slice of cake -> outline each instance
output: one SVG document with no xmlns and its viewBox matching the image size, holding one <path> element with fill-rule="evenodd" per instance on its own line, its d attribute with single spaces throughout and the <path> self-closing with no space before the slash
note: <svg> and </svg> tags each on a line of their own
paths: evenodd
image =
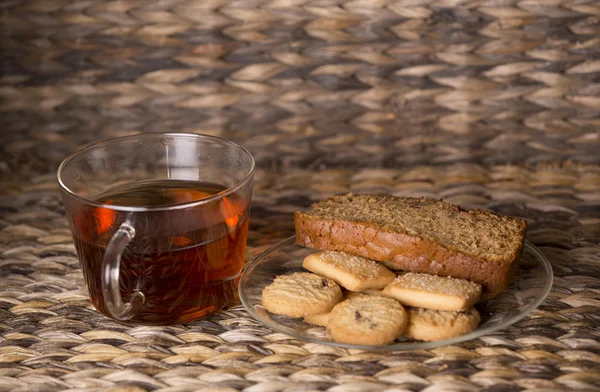
<svg viewBox="0 0 600 392">
<path fill-rule="evenodd" d="M 481 284 L 483 288 L 482 298 L 486 299 L 506 290 L 512 277 L 523 246 L 526 224 L 524 220 L 495 214 L 484 210 L 465 211 L 458 206 L 435 200 L 352 194 L 337 196 L 314 204 L 309 212 L 295 212 L 296 239 L 299 245 L 318 249 L 346 252 L 382 262 L 390 268 L 464 279 Z"/>
</svg>

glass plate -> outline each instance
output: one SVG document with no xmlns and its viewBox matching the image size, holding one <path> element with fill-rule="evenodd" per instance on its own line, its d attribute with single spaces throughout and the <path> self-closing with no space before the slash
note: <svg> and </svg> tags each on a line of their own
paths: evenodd
<svg viewBox="0 0 600 392">
<path fill-rule="evenodd" d="M 515 276 L 507 292 L 475 305 L 481 315 L 482 320 L 479 326 L 474 332 L 454 338 L 435 342 L 425 342 L 408 339 L 398 340 L 391 344 L 383 346 L 371 346 L 337 343 L 331 340 L 324 327 L 315 326 L 298 319 L 273 314 L 265 310 L 261 304 L 261 295 L 263 288 L 272 282 L 276 276 L 296 272 L 306 271 L 301 265 L 304 257 L 317 251 L 315 249 L 300 247 L 295 242 L 295 237 L 291 237 L 278 243 L 258 256 L 243 272 L 239 286 L 239 295 L 242 303 L 251 316 L 267 327 L 301 340 L 344 348 L 352 348 L 376 351 L 391 350 L 426 349 L 468 341 L 504 329 L 522 319 L 542 303 L 550 291 L 553 280 L 552 268 L 547 258 L 533 245 L 526 240 Z"/>
</svg>

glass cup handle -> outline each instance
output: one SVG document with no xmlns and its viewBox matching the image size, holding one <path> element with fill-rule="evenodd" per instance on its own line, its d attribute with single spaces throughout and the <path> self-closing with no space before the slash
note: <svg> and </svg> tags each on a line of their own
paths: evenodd
<svg viewBox="0 0 600 392">
<path fill-rule="evenodd" d="M 120 292 L 119 281 L 121 257 L 124 250 L 129 243 L 135 236 L 135 230 L 128 222 L 124 222 L 111 239 L 108 245 L 103 259 L 102 268 L 102 289 L 104 301 L 108 311 L 115 319 L 122 320 L 127 320 L 133 317 L 140 309 L 145 301 L 144 294 L 140 291 L 134 291 L 131 296 L 128 302 L 124 303 Z"/>
</svg>

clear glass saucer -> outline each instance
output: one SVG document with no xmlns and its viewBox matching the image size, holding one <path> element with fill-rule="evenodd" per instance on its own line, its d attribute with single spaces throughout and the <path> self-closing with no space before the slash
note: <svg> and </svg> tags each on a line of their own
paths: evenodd
<svg viewBox="0 0 600 392">
<path fill-rule="evenodd" d="M 295 237 L 291 237 L 278 243 L 261 254 L 246 268 L 241 277 L 239 288 L 239 295 L 243 305 L 252 317 L 267 327 L 290 336 L 304 341 L 339 347 L 378 351 L 418 349 L 428 349 L 472 340 L 508 327 L 520 320 L 539 307 L 551 290 L 553 279 L 552 268 L 547 258 L 533 245 L 526 240 L 515 276 L 508 291 L 490 300 L 475 305 L 481 315 L 482 320 L 479 326 L 474 332 L 455 338 L 434 342 L 425 342 L 407 339 L 399 340 L 384 346 L 368 346 L 337 343 L 331 340 L 324 327 L 320 327 L 307 323 L 300 319 L 272 314 L 261 306 L 261 296 L 263 288 L 272 282 L 276 276 L 296 272 L 306 271 L 301 265 L 304 257 L 317 251 L 315 249 L 300 247 L 295 242 Z"/>
</svg>

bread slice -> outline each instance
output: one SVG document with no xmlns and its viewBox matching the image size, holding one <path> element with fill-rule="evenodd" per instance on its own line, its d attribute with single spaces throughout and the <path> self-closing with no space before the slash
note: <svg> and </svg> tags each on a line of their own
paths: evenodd
<svg viewBox="0 0 600 392">
<path fill-rule="evenodd" d="M 526 226 L 526 220 L 502 216 L 483 210 L 466 211 L 455 205 L 436 200 L 353 194 L 339 195 L 314 204 L 311 211 L 295 213 L 296 240 L 299 245 L 324 250 L 330 250 L 346 252 L 383 262 L 389 268 L 465 279 L 481 284 L 483 288 L 482 298 L 486 299 L 506 290 L 513 275 L 523 245 Z"/>
</svg>

